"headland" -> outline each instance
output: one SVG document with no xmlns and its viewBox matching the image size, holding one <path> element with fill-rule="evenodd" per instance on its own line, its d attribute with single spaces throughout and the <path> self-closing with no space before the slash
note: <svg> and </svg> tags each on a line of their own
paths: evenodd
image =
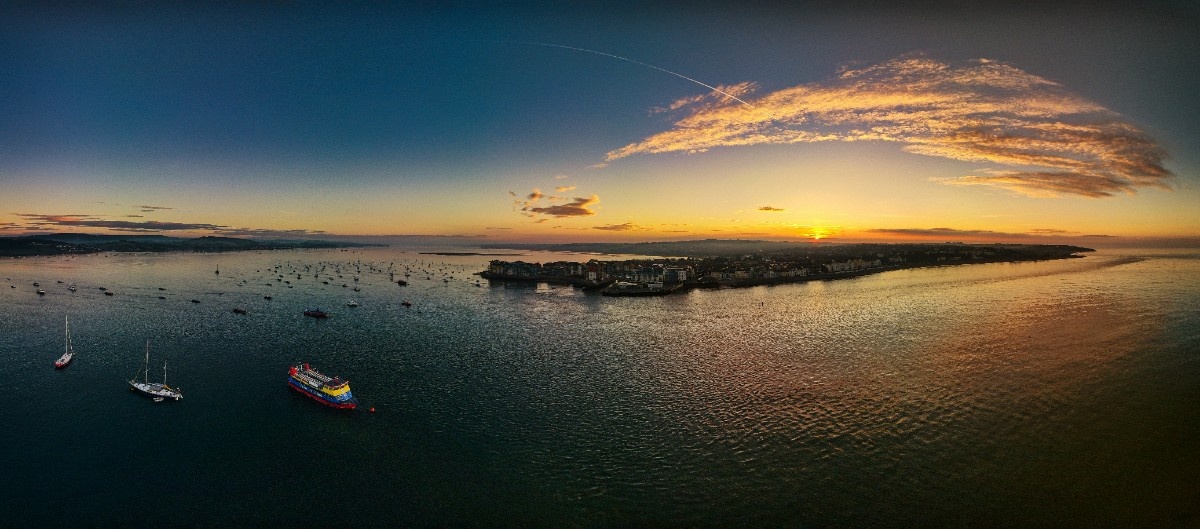
<svg viewBox="0 0 1200 529">
<path fill-rule="evenodd" d="M 693 241 L 624 244 L 616 243 L 535 245 L 525 244 L 490 247 L 529 250 L 564 251 L 585 253 L 654 255 L 645 259 L 611 260 L 592 259 L 586 262 L 561 261 L 546 263 L 513 262 L 493 260 L 480 276 L 490 280 L 570 284 L 580 288 L 601 290 L 603 294 L 614 296 L 640 296 L 673 294 L 696 288 L 730 288 L 850 278 L 908 268 L 1077 258 L 1094 249 L 1065 245 L 933 243 L 869 244 L 814 244 L 767 241 L 705 240 Z"/>
</svg>

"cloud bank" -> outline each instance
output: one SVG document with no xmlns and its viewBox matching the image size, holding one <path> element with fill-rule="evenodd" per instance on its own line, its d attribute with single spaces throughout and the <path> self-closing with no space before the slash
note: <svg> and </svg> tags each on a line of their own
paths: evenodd
<svg viewBox="0 0 1200 529">
<path fill-rule="evenodd" d="M 1165 150 L 1117 113 L 1075 95 L 1054 82 L 1009 65 L 984 59 L 954 65 L 922 56 L 907 56 L 859 69 L 845 69 L 834 79 L 779 90 L 756 98 L 748 95 L 759 87 L 747 82 L 733 87 L 746 104 L 716 93 L 682 99 L 661 110 L 690 112 L 670 129 L 608 153 L 605 163 L 639 154 L 702 152 L 717 147 L 845 141 L 872 141 L 896 143 L 909 153 L 1001 166 L 942 181 L 946 184 L 992 186 L 1031 196 L 1060 196 L 1105 197 L 1149 187 L 1169 189 L 1173 174 L 1164 167 Z"/>
<path fill-rule="evenodd" d="M 620 224 L 614 224 L 595 226 L 592 229 L 606 231 L 633 231 L 641 229 L 641 227 L 628 222 Z"/>
<path fill-rule="evenodd" d="M 1040 238 L 1055 236 L 1081 236 L 1076 232 L 1052 228 L 1045 228 L 1033 229 L 1028 232 L 1003 232 L 988 230 L 967 230 L 943 227 L 935 228 L 888 228 L 866 229 L 864 233 L 919 238 L 931 238 L 945 240 L 958 240 L 964 238 L 989 239 Z"/>
<path fill-rule="evenodd" d="M 102 228 L 118 232 L 149 233 L 178 231 L 193 232 L 205 232 L 227 236 L 277 237 L 313 235 L 326 233 L 324 231 L 299 229 L 289 230 L 281 230 L 254 228 L 241 228 L 205 223 L 185 223 L 173 222 L 113 220 L 93 215 L 77 214 L 46 214 L 16 213 L 15 215 L 24 219 L 25 223 L 8 223 L 3 226 L 3 230 L 46 231 L 64 228 Z"/>
</svg>

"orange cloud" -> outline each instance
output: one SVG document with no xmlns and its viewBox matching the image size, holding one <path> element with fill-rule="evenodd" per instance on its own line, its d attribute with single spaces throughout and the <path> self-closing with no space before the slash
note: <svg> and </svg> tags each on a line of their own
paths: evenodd
<svg viewBox="0 0 1200 529">
<path fill-rule="evenodd" d="M 1060 229 L 1050 228 L 1033 229 L 1028 232 L 1003 232 L 988 230 L 967 230 L 943 227 L 936 228 L 880 228 L 863 230 L 865 233 L 912 238 L 919 238 L 939 240 L 960 240 L 965 239 L 984 240 L 1035 239 L 1053 236 L 1078 236 L 1078 233 Z M 1107 237 L 1107 235 L 1098 235 L 1098 237 Z"/>
<path fill-rule="evenodd" d="M 748 83 L 723 88 L 737 92 L 739 101 L 717 93 L 680 99 L 666 109 L 691 111 L 671 129 L 607 153 L 606 163 L 637 154 L 678 152 L 695 153 L 718 147 L 839 141 L 873 141 L 898 143 L 908 153 L 1008 166 L 943 181 L 948 184 L 999 187 L 1030 196 L 1067 196 L 1104 197 L 1148 187 L 1167 188 L 1174 175 L 1164 167 L 1165 151 L 1141 131 L 1114 112 L 1068 92 L 1061 85 L 1006 64 L 983 59 L 955 65 L 919 56 L 908 56 L 859 69 L 846 69 L 828 81 L 787 88 L 752 99 L 747 95 L 757 87 Z"/>
<path fill-rule="evenodd" d="M 622 224 L 614 224 L 599 226 L 595 226 L 592 228 L 598 230 L 611 231 L 631 231 L 640 229 L 640 227 L 631 223 L 626 222 Z"/>
<path fill-rule="evenodd" d="M 785 211 L 785 209 L 769 206 L 763 206 L 758 208 L 758 211 L 771 212 L 781 212 Z"/>
</svg>

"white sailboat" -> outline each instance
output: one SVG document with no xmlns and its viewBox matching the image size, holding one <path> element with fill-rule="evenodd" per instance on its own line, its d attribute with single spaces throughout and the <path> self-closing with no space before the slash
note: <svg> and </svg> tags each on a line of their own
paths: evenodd
<svg viewBox="0 0 1200 529">
<path fill-rule="evenodd" d="M 179 389 L 168 386 L 166 382 L 166 361 L 164 358 L 163 377 L 162 383 L 149 383 L 148 376 L 149 340 L 146 343 L 145 357 L 143 365 L 144 379 L 140 382 L 136 380 L 136 374 L 129 382 L 131 389 L 154 398 L 155 402 L 161 402 L 162 399 L 169 398 L 173 399 L 177 401 L 182 398 L 182 394 Z"/>
<path fill-rule="evenodd" d="M 65 323 L 65 352 L 54 364 L 57 369 L 65 368 L 72 361 L 74 353 L 69 328 L 69 320 L 65 315 L 64 319 Z"/>
</svg>

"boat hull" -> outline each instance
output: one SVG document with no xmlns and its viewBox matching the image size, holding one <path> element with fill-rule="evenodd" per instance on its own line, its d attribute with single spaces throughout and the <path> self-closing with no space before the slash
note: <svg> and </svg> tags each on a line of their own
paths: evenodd
<svg viewBox="0 0 1200 529">
<path fill-rule="evenodd" d="M 337 401 L 326 397 L 308 386 L 289 377 L 288 382 L 289 387 L 298 392 L 326 406 L 339 409 L 355 409 L 358 404 L 357 400 L 352 397 L 348 400 L 344 401 Z"/>
<path fill-rule="evenodd" d="M 131 390 L 149 397 L 171 399 L 178 401 L 182 398 L 182 394 L 178 391 L 163 384 L 159 383 L 153 383 L 137 382 L 130 380 L 130 386 Z"/>
</svg>

